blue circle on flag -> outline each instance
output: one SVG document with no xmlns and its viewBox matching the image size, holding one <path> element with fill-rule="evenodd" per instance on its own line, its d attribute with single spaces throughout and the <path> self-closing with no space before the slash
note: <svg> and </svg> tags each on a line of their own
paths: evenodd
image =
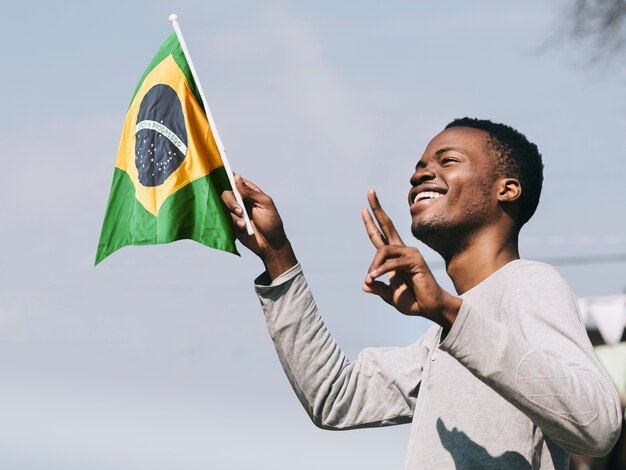
<svg viewBox="0 0 626 470">
<path fill-rule="evenodd" d="M 142 99 L 137 117 L 135 132 L 135 164 L 138 171 L 139 182 L 144 186 L 149 187 L 160 186 L 175 171 L 180 167 L 187 153 L 188 137 L 181 102 L 174 89 L 167 85 L 159 84 L 151 88 Z"/>
</svg>

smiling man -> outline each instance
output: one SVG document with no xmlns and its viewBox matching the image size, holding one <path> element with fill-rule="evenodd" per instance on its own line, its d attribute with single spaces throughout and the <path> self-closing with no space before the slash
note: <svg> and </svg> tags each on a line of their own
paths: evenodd
<svg viewBox="0 0 626 470">
<path fill-rule="evenodd" d="M 348 361 L 325 327 L 272 200 L 253 183 L 235 177 L 256 229 L 254 236 L 247 236 L 241 212 L 231 193 L 224 193 L 224 201 L 230 207 L 240 241 L 262 259 L 267 271 L 257 279 L 256 287 L 278 355 L 295 392 L 316 426 L 327 429 L 346 429 L 412 423 L 406 462 L 406 469 L 489 468 L 526 469 L 568 469 L 570 452 L 598 456 L 610 451 L 619 434 L 621 421 L 619 400 L 613 385 L 595 357 L 580 317 L 575 297 L 559 274 L 547 264 L 519 259 L 518 232 L 536 211 L 542 184 L 542 160 L 536 146 L 512 128 L 485 120 L 464 118 L 453 121 L 429 143 L 410 180 L 409 202 L 413 235 L 443 256 L 456 293 L 445 292 L 438 284 L 418 250 L 405 245 L 371 190 L 367 196 L 373 215 L 363 209 L 364 226 L 376 250 L 362 289 L 378 296 L 404 314 L 428 318 L 435 323 L 416 343 L 404 348 L 372 348 L 363 350 L 355 361 Z"/>
</svg>

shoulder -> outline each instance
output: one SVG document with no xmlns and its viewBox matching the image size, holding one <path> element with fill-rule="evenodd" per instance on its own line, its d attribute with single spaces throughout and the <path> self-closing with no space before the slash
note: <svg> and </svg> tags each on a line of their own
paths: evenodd
<svg viewBox="0 0 626 470">
<path fill-rule="evenodd" d="M 534 294 L 539 295 L 543 292 L 550 292 L 552 293 L 564 291 L 570 294 L 570 289 L 567 283 L 561 274 L 552 266 L 546 263 L 537 261 L 520 259 L 510 263 L 510 267 L 506 281 L 506 291 L 510 291 L 514 292 L 519 291 L 526 292 L 530 290 Z"/>
<path fill-rule="evenodd" d="M 502 309 L 507 312 L 509 317 L 534 328 L 538 326 L 538 322 L 551 325 L 553 329 L 562 330 L 567 329 L 568 325 L 577 330 L 582 327 L 582 321 L 576 297 L 563 277 L 553 266 L 541 262 L 526 260 L 519 260 L 507 280 L 503 296 Z"/>
<path fill-rule="evenodd" d="M 557 270 L 552 265 L 542 262 L 534 260 L 524 259 L 518 259 L 509 263 L 506 267 L 510 267 L 510 273 L 513 274 L 526 274 L 526 275 L 535 273 L 538 274 L 555 274 L 560 276 Z"/>
<path fill-rule="evenodd" d="M 550 265 L 542 262 L 530 260 L 519 259 L 510 262 L 501 268 L 477 286 L 461 296 L 474 302 L 483 302 L 486 298 L 491 302 L 499 303 L 507 298 L 516 297 L 525 297 L 537 295 L 547 291 L 570 292 L 568 285 L 558 271 Z"/>
</svg>

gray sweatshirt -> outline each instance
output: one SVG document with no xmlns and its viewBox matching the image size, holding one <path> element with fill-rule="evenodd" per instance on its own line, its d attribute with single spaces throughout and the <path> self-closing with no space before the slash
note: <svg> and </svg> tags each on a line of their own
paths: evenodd
<svg viewBox="0 0 626 470">
<path fill-rule="evenodd" d="M 612 448 L 619 435 L 621 423 L 620 405 L 615 388 L 595 356 L 582 322 L 575 298 L 561 276 L 548 264 L 516 259 L 461 296 L 464 302 L 454 325 L 442 341 L 440 326 L 434 325 L 416 343 L 404 348 L 371 348 L 363 350 L 355 361 L 348 361 L 324 325 L 299 264 L 268 285 L 266 275 L 259 276 L 255 286 L 281 363 L 299 399 L 315 424 L 324 429 L 346 429 L 412 423 L 405 469 L 492 468 L 521 469 L 568 469 L 569 452 L 590 455 L 603 455 Z"/>
</svg>

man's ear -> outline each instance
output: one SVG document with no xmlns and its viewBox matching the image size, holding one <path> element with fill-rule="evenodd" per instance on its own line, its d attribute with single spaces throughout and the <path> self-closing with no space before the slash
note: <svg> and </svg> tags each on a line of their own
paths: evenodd
<svg viewBox="0 0 626 470">
<path fill-rule="evenodd" d="M 501 178 L 498 182 L 498 202 L 512 202 L 517 200 L 521 197 L 522 191 L 521 185 L 518 179 L 512 178 Z"/>
</svg>

